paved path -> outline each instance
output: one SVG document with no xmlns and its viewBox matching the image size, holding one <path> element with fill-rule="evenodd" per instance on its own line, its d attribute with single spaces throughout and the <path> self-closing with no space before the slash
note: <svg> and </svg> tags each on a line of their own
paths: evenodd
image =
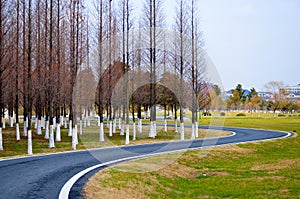
<svg viewBox="0 0 300 199">
<path fill-rule="evenodd" d="M 234 136 L 205 140 L 189 141 L 166 143 L 162 143 L 142 145 L 119 147 L 67 153 L 63 153 L 50 155 L 15 159 L 0 161 L 0 198 L 7 199 L 30 198 L 35 199 L 50 198 L 57 199 L 61 189 L 68 180 L 81 171 L 98 164 L 125 158 L 157 153 L 164 152 L 170 152 L 178 150 L 191 149 L 207 146 L 212 146 L 228 144 L 234 144 L 244 142 L 268 140 L 269 139 L 288 137 L 290 135 L 286 133 L 275 131 L 270 131 L 249 129 L 231 128 L 225 127 L 221 130 L 236 132 Z M 73 187 L 70 194 L 70 198 L 80 198 L 80 192 L 83 185 L 86 181 L 88 177 L 100 169 L 98 169 L 81 178 Z M 213 129 L 220 129 L 215 127 Z"/>
</svg>

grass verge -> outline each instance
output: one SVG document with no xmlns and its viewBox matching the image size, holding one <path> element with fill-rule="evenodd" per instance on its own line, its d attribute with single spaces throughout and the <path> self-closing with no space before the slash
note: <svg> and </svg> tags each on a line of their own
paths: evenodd
<svg viewBox="0 0 300 199">
<path fill-rule="evenodd" d="M 95 126 L 91 126 L 83 129 L 83 135 L 79 135 L 79 143 L 77 146 L 77 150 L 99 148 L 105 147 L 120 146 L 125 144 L 125 136 L 120 136 L 120 131 L 118 130 L 116 134 L 111 137 L 108 136 L 108 128 L 105 129 L 105 142 L 99 142 L 99 127 Z M 61 128 L 62 142 L 55 142 L 55 148 L 51 149 L 48 146 L 50 141 L 44 139 L 44 135 L 38 136 L 35 130 L 33 130 L 33 154 L 44 154 L 71 151 L 71 142 L 72 138 L 68 136 L 68 130 Z M 15 136 L 15 128 L 6 128 L 3 132 L 3 144 L 4 150 L 0 152 L 0 158 L 16 157 L 23 156 L 27 154 L 27 137 L 22 136 L 20 141 L 16 141 Z M 164 132 L 163 127 L 158 127 L 157 130 L 158 134 L 156 139 L 148 138 L 149 127 L 143 127 L 143 133 L 137 134 L 137 138 L 134 142 L 132 139 L 132 129 L 130 129 L 131 134 L 130 139 L 130 145 L 152 143 L 179 140 L 179 134 L 174 132 L 174 128 L 168 128 L 168 132 Z M 211 130 L 199 130 L 200 135 L 199 139 L 206 137 L 216 137 L 227 136 L 231 133 Z M 191 135 L 191 129 L 186 128 L 186 139 L 190 139 Z M 19 129 L 22 130 L 22 125 Z"/>
<path fill-rule="evenodd" d="M 165 167 L 159 167 L 155 170 L 150 172 L 141 173 L 163 161 L 167 161 L 171 155 L 160 156 L 133 161 L 115 166 L 101 171 L 91 178 L 84 188 L 84 194 L 86 198 L 114 198 L 116 195 L 119 198 L 299 198 L 300 192 L 299 186 L 300 182 L 300 137 L 294 136 L 293 138 L 283 139 L 267 142 L 217 147 L 204 156 L 206 150 L 201 150 L 189 151 L 179 155 L 175 162 L 172 162 Z M 295 132 L 300 132 L 300 118 L 268 118 L 264 119 L 252 118 L 232 118 L 225 121 L 225 126 L 230 126 L 267 129 Z M 202 124 L 209 123 L 209 120 L 204 120 Z"/>
</svg>

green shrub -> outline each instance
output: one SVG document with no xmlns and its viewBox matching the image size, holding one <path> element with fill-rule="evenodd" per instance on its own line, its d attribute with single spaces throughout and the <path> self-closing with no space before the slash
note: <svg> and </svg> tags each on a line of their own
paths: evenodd
<svg viewBox="0 0 300 199">
<path fill-rule="evenodd" d="M 286 115 L 284 114 L 278 114 L 278 117 L 286 117 Z"/>
<path fill-rule="evenodd" d="M 208 112 L 204 112 L 203 115 L 204 116 L 212 116 L 212 114 Z"/>
<path fill-rule="evenodd" d="M 237 117 L 245 117 L 247 115 L 244 113 L 239 113 L 238 112 Z"/>
<path fill-rule="evenodd" d="M 225 112 L 221 112 L 220 115 L 221 116 L 225 116 L 226 115 Z"/>
</svg>

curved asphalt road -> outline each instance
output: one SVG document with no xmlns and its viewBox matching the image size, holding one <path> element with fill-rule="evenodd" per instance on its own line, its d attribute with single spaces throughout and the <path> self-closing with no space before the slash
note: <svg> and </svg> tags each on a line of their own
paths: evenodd
<svg viewBox="0 0 300 199">
<path fill-rule="evenodd" d="M 0 161 L 0 198 L 6 199 L 29 198 L 35 199 L 50 198 L 57 199 L 61 189 L 66 182 L 77 173 L 90 167 L 98 164 L 120 159 L 148 154 L 152 154 L 164 152 L 169 152 L 179 150 L 200 148 L 207 146 L 214 146 L 228 144 L 232 144 L 244 142 L 259 141 L 277 138 L 289 137 L 291 134 L 275 131 L 271 131 L 248 129 L 231 128 L 227 127 L 222 128 L 214 127 L 201 127 L 235 132 L 236 134 L 232 136 L 216 139 L 189 141 L 166 143 L 162 143 L 143 145 L 119 147 L 67 153 L 63 153 L 50 155 L 6 160 Z M 75 184 L 70 193 L 70 198 L 81 198 L 80 193 L 82 187 L 89 176 L 103 168 L 103 167 L 91 172 L 82 178 Z"/>
</svg>

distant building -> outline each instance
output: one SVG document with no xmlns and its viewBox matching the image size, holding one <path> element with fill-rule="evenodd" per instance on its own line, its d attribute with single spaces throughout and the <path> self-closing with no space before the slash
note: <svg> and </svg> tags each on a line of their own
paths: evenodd
<svg viewBox="0 0 300 199">
<path fill-rule="evenodd" d="M 280 91 L 283 93 L 285 93 L 285 98 L 292 101 L 300 100 L 300 84 L 299 84 L 295 86 L 289 86 L 281 88 Z M 268 101 L 272 101 L 274 97 L 273 93 L 269 92 L 257 92 L 260 99 L 263 100 Z M 221 93 L 221 97 L 223 100 L 227 100 L 231 98 L 229 97 L 234 95 L 233 94 L 234 89 L 232 89 Z M 244 94 L 247 95 L 251 93 L 249 90 L 245 89 L 244 90 Z"/>
<path fill-rule="evenodd" d="M 288 86 L 280 89 L 281 91 L 281 92 L 285 93 L 286 98 L 292 101 L 300 100 L 300 84 L 299 84 L 295 86 Z"/>
<path fill-rule="evenodd" d="M 229 97 L 234 95 L 233 94 L 234 89 L 231 89 L 231 90 L 221 93 L 221 97 L 223 100 L 227 100 L 231 98 Z M 243 91 L 245 95 L 249 95 L 251 92 L 249 90 L 245 89 Z"/>
<path fill-rule="evenodd" d="M 258 95 L 261 100 L 270 101 L 273 99 L 273 94 L 270 92 L 258 92 Z"/>
</svg>

